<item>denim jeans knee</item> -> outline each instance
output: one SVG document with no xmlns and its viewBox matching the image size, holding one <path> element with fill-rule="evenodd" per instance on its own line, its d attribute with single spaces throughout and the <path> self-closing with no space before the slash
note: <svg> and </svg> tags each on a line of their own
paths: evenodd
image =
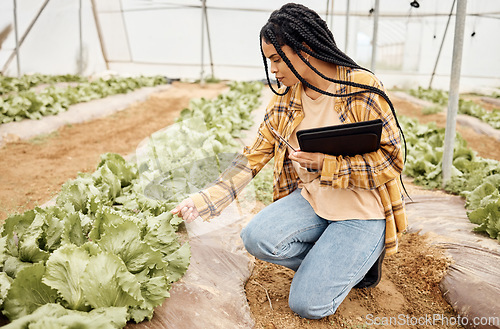
<svg viewBox="0 0 500 329">
<path fill-rule="evenodd" d="M 285 266 L 291 269 L 296 270 L 309 250 L 322 233 L 324 229 L 328 226 L 328 222 L 315 214 L 314 211 L 307 201 L 301 195 L 299 189 L 289 195 L 277 201 L 265 208 L 254 217 L 240 233 L 244 245 L 247 251 L 257 258 L 266 261 Z"/>
<path fill-rule="evenodd" d="M 329 315 L 334 314 L 339 305 L 335 305 L 334 302 L 324 305 L 317 305 L 311 304 L 307 298 L 296 298 L 296 295 L 290 294 L 289 299 L 289 306 L 292 311 L 298 315 L 303 318 L 312 319 L 320 319 L 324 317 Z"/>
<path fill-rule="evenodd" d="M 248 229 L 248 225 L 247 227 L 243 228 L 241 232 L 240 231 L 240 236 L 243 242 L 243 244 L 248 253 L 249 253 L 257 258 L 259 258 L 265 253 L 263 253 L 261 248 L 260 247 L 262 236 L 258 234 L 254 234 L 252 230 Z"/>
</svg>

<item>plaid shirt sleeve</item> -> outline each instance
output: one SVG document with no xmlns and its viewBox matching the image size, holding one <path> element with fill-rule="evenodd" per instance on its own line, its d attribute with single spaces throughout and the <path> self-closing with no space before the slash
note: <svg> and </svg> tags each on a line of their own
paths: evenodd
<svg viewBox="0 0 500 329">
<path fill-rule="evenodd" d="M 276 125 L 274 122 L 273 109 L 278 97 L 274 96 L 271 100 L 267 108 L 265 117 L 258 130 L 257 136 L 252 146 L 245 147 L 242 154 L 236 157 L 229 168 L 225 171 L 213 185 L 201 191 L 190 196 L 194 203 L 202 219 L 207 220 L 220 214 L 237 196 L 251 180 L 265 165 L 274 155 L 275 146 L 275 142 L 272 134 L 267 127 L 272 124 L 276 129 Z"/>
</svg>

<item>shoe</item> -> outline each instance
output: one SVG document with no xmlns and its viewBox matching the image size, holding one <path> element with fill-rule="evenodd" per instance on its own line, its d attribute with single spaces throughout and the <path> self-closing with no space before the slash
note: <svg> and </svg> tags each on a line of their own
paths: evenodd
<svg viewBox="0 0 500 329">
<path fill-rule="evenodd" d="M 374 287 L 380 282 L 382 275 L 382 265 L 385 254 L 385 247 L 384 250 L 375 263 L 367 272 L 362 280 L 353 287 L 356 288 L 370 288 Z"/>
</svg>

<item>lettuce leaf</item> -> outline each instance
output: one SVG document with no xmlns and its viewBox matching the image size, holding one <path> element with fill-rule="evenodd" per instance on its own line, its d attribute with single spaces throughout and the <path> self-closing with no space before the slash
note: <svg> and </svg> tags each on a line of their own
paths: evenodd
<svg viewBox="0 0 500 329">
<path fill-rule="evenodd" d="M 97 167 L 107 166 L 114 175 L 117 176 L 120 181 L 122 187 L 130 185 L 134 179 L 136 179 L 138 174 L 137 169 L 133 164 L 127 163 L 123 157 L 118 154 L 112 153 L 106 153 L 100 156 L 101 161 Z"/>
<path fill-rule="evenodd" d="M 166 271 L 166 275 L 168 279 L 172 282 L 179 280 L 183 276 L 187 269 L 189 265 L 190 259 L 190 247 L 189 243 L 185 243 L 178 249 L 173 253 L 166 256 L 165 258 L 168 264 Z"/>
<path fill-rule="evenodd" d="M 102 249 L 120 257 L 127 267 L 128 271 L 134 274 L 154 267 L 163 268 L 164 266 L 161 252 L 157 250 L 153 250 L 153 248 L 145 242 L 141 240 L 141 231 L 137 224 L 129 220 L 125 220 L 120 224 L 116 226 L 107 226 L 97 243 Z"/>
<path fill-rule="evenodd" d="M 38 263 L 31 266 L 23 268 L 17 275 L 13 281 L 3 305 L 4 309 L 3 313 L 11 320 L 17 319 L 21 317 L 32 313 L 41 306 L 48 303 L 55 303 L 57 300 L 57 292 L 42 282 L 42 278 L 45 273 L 45 268 L 42 263 Z"/>
<path fill-rule="evenodd" d="M 126 325 L 127 317 L 127 309 L 124 307 L 113 307 L 96 309 L 89 312 L 83 312 L 66 309 L 59 304 L 50 303 L 42 306 L 32 313 L 14 321 L 4 327 L 6 329 L 23 329 L 27 328 L 34 329 L 65 329 L 69 328 L 88 329 L 113 329 L 122 328 Z"/>
<path fill-rule="evenodd" d="M 89 305 L 95 308 L 106 307 L 137 306 L 141 304 L 144 300 L 141 294 L 140 285 L 135 276 L 129 272 L 121 259 L 117 256 L 106 252 L 102 252 L 90 259 L 80 281 L 81 288 Z"/>
<path fill-rule="evenodd" d="M 3 303 L 7 296 L 8 290 L 10 289 L 13 279 L 8 276 L 5 272 L 0 272 L 0 308 L 3 304 Z"/>
<path fill-rule="evenodd" d="M 157 250 L 161 251 L 163 255 L 168 255 L 176 251 L 181 246 L 175 233 L 176 229 L 173 225 L 172 227 L 171 221 L 174 217 L 170 212 L 166 212 L 148 220 L 145 234 L 144 239 L 150 246 Z"/>
<path fill-rule="evenodd" d="M 91 309 L 86 305 L 86 300 L 82 288 L 82 279 L 85 270 L 90 260 L 90 254 L 83 248 L 78 247 L 74 245 L 69 244 L 60 248 L 51 254 L 46 264 L 46 271 L 44 276 L 42 282 L 54 289 L 58 291 L 59 295 L 64 299 L 66 307 L 73 310 L 88 311 Z"/>
</svg>

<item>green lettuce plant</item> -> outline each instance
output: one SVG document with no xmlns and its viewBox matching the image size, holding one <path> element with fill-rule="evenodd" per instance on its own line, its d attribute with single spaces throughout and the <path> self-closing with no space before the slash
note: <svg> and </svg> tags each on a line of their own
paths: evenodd
<svg viewBox="0 0 500 329">
<path fill-rule="evenodd" d="M 457 133 L 454 149 L 454 153 L 452 165 L 452 177 L 449 183 L 445 186 L 445 190 L 463 196 L 466 200 L 466 205 L 470 221 L 478 225 L 474 230 L 487 233 L 490 237 L 500 241 L 500 162 L 490 159 L 481 158 L 472 150 L 467 147 L 466 141 Z M 400 120 L 406 138 L 408 149 L 407 162 L 405 166 L 404 173 L 414 178 L 414 183 L 430 188 L 442 188 L 442 160 L 444 144 L 444 128 L 437 128 L 435 123 L 421 124 L 416 120 L 401 116 Z"/>
<path fill-rule="evenodd" d="M 141 87 L 149 87 L 167 83 L 166 78 L 160 76 L 150 77 L 112 77 L 105 79 L 101 78 L 94 81 L 79 81 L 76 85 L 72 85 L 61 87 L 51 85 L 39 92 L 29 89 L 22 89 L 18 92 L 14 92 L 0 98 L 0 124 L 14 121 L 18 121 L 26 119 L 41 119 L 43 116 L 54 115 L 67 110 L 69 106 L 75 104 L 105 97 L 116 94 L 126 93 Z"/>
<path fill-rule="evenodd" d="M 183 119 L 170 128 L 152 135 L 134 160 L 129 162 L 117 154 L 103 154 L 95 173 L 84 173 L 64 184 L 53 206 L 33 209 L 7 218 L 0 231 L 0 309 L 12 322 L 5 328 L 122 328 L 129 321 L 140 322 L 152 318 L 154 309 L 168 297 L 171 285 L 183 276 L 189 264 L 190 254 L 189 243 L 181 243 L 176 233 L 182 220 L 170 214 L 170 210 L 194 188 L 200 188 L 214 180 L 230 162 L 234 154 L 221 152 L 235 150 L 234 137 L 241 135 L 240 131 L 251 124 L 250 111 L 259 104 L 260 83 L 232 83 L 229 92 L 211 101 L 203 100 L 191 102 L 192 108 L 183 111 Z M 231 124 L 219 125 L 229 117 Z"/>
<path fill-rule="evenodd" d="M 500 129 L 500 109 L 494 109 L 490 111 L 487 110 L 478 104 L 471 100 L 459 99 L 458 113 L 467 115 L 478 118 L 482 121 L 487 123 L 495 129 Z M 433 114 L 438 112 L 448 105 L 448 92 L 442 90 L 432 89 L 427 89 L 420 87 L 417 89 L 413 89 L 409 90 L 409 94 L 421 99 L 427 100 L 432 102 L 436 105 L 423 110 L 424 114 Z"/>
</svg>

